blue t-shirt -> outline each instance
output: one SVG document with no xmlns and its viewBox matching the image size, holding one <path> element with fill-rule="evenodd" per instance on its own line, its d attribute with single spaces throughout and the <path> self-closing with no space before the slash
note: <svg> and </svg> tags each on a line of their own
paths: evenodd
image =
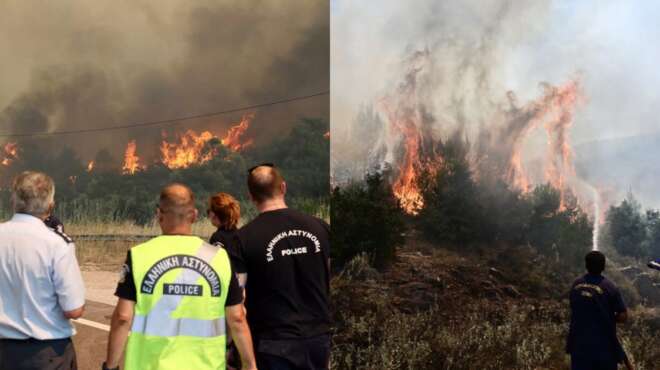
<svg viewBox="0 0 660 370">
<path fill-rule="evenodd" d="M 621 345 L 616 335 L 616 315 L 625 312 L 626 308 L 620 293 L 616 286 L 603 276 L 599 275 L 586 274 L 574 282 L 570 294 L 571 318 L 566 351 L 572 355 L 606 357 L 619 362 L 623 360 L 624 353 Z"/>
</svg>

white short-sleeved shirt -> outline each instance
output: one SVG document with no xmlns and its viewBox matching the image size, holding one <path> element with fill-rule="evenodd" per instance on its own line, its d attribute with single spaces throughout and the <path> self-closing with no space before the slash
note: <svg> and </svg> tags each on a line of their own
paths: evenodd
<svg viewBox="0 0 660 370">
<path fill-rule="evenodd" d="M 41 219 L 25 214 L 15 214 L 11 220 L 0 224 L 0 339 L 23 339 L 32 338 L 42 340 L 68 338 L 75 333 L 72 324 L 64 315 L 64 311 L 74 310 L 84 305 L 84 287 L 78 263 L 76 259 L 74 245 L 65 235 L 61 235 L 46 226 Z"/>
</svg>

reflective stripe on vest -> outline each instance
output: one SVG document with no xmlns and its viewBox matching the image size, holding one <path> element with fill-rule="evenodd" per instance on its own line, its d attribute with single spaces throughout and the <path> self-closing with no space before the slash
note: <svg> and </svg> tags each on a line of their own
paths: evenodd
<svg viewBox="0 0 660 370">
<path fill-rule="evenodd" d="M 134 316 L 131 332 L 140 333 L 145 335 L 149 335 L 165 337 L 184 336 L 201 337 L 213 337 L 225 335 L 225 319 L 203 320 L 188 318 L 171 318 L 169 312 L 165 315 L 153 313 L 146 316 L 138 315 Z"/>
</svg>

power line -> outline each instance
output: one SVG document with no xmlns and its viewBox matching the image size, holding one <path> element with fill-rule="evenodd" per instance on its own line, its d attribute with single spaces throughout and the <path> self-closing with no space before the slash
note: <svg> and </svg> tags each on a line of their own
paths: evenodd
<svg viewBox="0 0 660 370">
<path fill-rule="evenodd" d="M 220 111 L 189 116 L 186 116 L 163 120 L 143 122 L 110 127 L 95 128 L 63 131 L 28 133 L 0 134 L 0 138 L 18 138 L 25 137 L 48 136 L 66 135 L 117 130 L 123 129 L 144 127 L 171 124 L 192 119 L 212 117 L 225 114 L 266 107 L 281 104 L 304 100 L 329 94 L 328 90 L 308 95 L 299 96 L 270 102 L 241 107 Z"/>
</svg>

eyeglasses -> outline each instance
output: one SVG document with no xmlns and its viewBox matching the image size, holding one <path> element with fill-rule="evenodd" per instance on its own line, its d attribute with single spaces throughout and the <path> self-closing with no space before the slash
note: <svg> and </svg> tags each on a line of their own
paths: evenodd
<svg viewBox="0 0 660 370">
<path fill-rule="evenodd" d="M 251 174 L 256 168 L 264 166 L 267 167 L 273 168 L 276 166 L 272 163 L 262 163 L 248 169 L 248 174 Z"/>
</svg>

